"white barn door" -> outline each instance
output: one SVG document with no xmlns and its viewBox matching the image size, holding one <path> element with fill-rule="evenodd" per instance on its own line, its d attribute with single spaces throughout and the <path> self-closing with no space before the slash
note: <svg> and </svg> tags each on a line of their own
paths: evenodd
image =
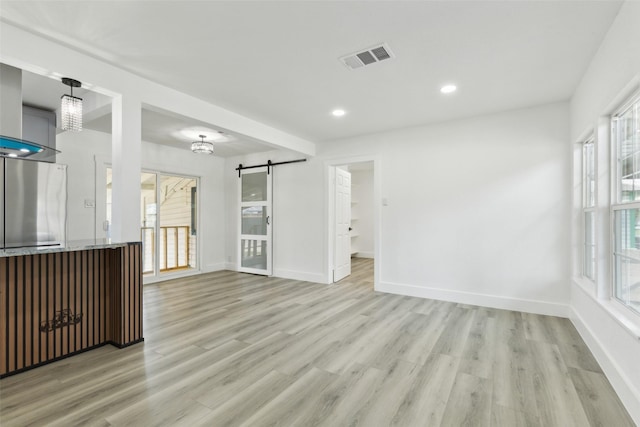
<svg viewBox="0 0 640 427">
<path fill-rule="evenodd" d="M 239 271 L 249 273 L 272 276 L 272 218 L 272 175 L 268 172 L 267 167 L 241 170 L 240 188 L 239 255 Z"/>
</svg>

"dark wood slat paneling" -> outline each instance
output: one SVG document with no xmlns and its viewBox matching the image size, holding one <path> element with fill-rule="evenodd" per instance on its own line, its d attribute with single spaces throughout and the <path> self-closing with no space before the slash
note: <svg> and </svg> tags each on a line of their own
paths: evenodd
<svg viewBox="0 0 640 427">
<path fill-rule="evenodd" d="M 8 371 L 9 355 L 10 355 L 8 346 L 6 345 L 9 334 L 9 296 L 8 298 L 10 284 L 9 279 L 8 259 L 2 259 L 0 262 L 0 278 L 3 284 L 0 288 L 0 307 L 2 307 L 2 312 L 0 315 L 0 339 L 4 346 L 0 350 L 2 354 L 0 356 L 0 372 L 4 371 Z"/>
<path fill-rule="evenodd" d="M 0 378 L 92 348 L 109 343 L 119 347 L 124 347 L 143 340 L 142 327 L 142 289 L 141 243 L 135 243 L 123 247 L 19 256 L 0 258 L 0 277 L 2 281 L 0 288 L 0 341 L 3 345 L 0 363 Z"/>
</svg>

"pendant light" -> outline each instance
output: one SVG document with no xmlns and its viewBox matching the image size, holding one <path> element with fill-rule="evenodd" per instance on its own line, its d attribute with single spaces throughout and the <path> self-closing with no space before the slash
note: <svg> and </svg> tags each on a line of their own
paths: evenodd
<svg viewBox="0 0 640 427">
<path fill-rule="evenodd" d="M 70 87 L 71 89 L 71 95 L 64 94 L 61 98 L 61 114 L 62 128 L 63 130 L 78 131 L 82 131 L 82 98 L 76 97 L 73 96 L 73 87 L 81 87 L 81 82 L 70 78 L 62 78 L 62 83 Z"/>
<path fill-rule="evenodd" d="M 211 154 L 213 153 L 214 149 L 213 143 L 208 141 L 204 141 L 207 135 L 199 135 L 202 141 L 194 141 L 191 145 L 191 149 L 194 153 Z"/>
</svg>

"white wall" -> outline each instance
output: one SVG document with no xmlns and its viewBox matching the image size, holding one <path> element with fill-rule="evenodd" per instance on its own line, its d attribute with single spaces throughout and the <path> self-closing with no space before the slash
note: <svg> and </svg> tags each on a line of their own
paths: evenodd
<svg viewBox="0 0 640 427">
<path fill-rule="evenodd" d="M 323 221 L 324 215 L 324 200 L 322 191 L 318 191 L 318 185 L 322 189 L 323 162 L 316 158 L 309 158 L 308 162 L 276 166 L 273 170 L 273 204 L 272 211 L 274 275 L 281 277 L 318 282 L 326 282 L 324 271 Z M 266 163 L 269 158 L 273 162 L 293 160 L 305 157 L 298 154 L 284 151 L 274 151 L 246 156 L 234 157 L 226 159 L 225 174 L 227 223 L 226 246 L 228 258 L 228 268 L 235 269 L 237 265 L 237 247 L 238 219 L 239 214 L 238 189 L 239 182 L 238 173 L 235 169 L 241 163 L 246 166 Z"/>
<path fill-rule="evenodd" d="M 352 178 L 352 202 L 352 218 L 358 218 L 352 221 L 352 229 L 358 236 L 352 239 L 352 252 L 357 252 L 356 257 L 374 258 L 374 188 L 373 169 L 367 170 L 352 170 L 351 174 Z"/>
<path fill-rule="evenodd" d="M 96 156 L 105 159 L 111 159 L 111 135 L 85 129 L 81 132 L 64 132 L 57 135 L 56 141 L 57 149 L 62 152 L 57 155 L 56 162 L 68 165 L 67 172 L 68 176 L 67 191 L 68 195 L 67 208 L 68 219 L 67 236 L 68 240 L 80 240 L 104 237 L 104 234 L 95 236 L 95 214 L 96 208 L 84 208 L 85 200 L 100 204 L 101 200 L 96 200 Z M 100 185 L 104 186 L 107 181 L 101 180 Z M 102 209 L 105 204 L 101 204 L 97 209 Z"/>
<path fill-rule="evenodd" d="M 536 312 L 564 314 L 568 296 L 565 280 L 569 277 L 568 254 L 569 189 L 568 109 L 566 104 L 555 104 L 452 122 L 338 141 L 319 148 L 321 156 L 334 157 L 372 152 L 380 156 L 382 183 L 381 196 L 389 202 L 382 209 L 380 253 L 381 273 L 379 290 Z"/>
<path fill-rule="evenodd" d="M 599 178 L 598 241 L 598 251 L 600 259 L 598 266 L 598 293 L 594 284 L 585 284 L 579 277 L 581 248 L 580 199 L 580 157 L 575 146 L 573 233 L 572 243 L 574 279 L 571 286 L 571 318 L 596 357 L 616 391 L 636 422 L 640 425 L 640 345 L 639 334 L 640 316 L 615 310 L 615 306 L 607 297 L 611 284 L 611 275 L 607 265 L 610 259 L 609 250 L 609 184 L 607 180 L 609 157 L 608 133 L 606 116 L 621 100 L 621 96 L 628 95 L 636 88 L 640 88 L 640 2 L 628 1 L 622 7 L 617 17 L 588 68 L 571 101 L 571 127 L 572 141 L 576 142 L 591 128 L 596 129 L 599 136 L 598 174 Z"/>
<path fill-rule="evenodd" d="M 571 130 L 574 141 L 587 128 L 593 125 L 599 116 L 609 107 L 615 104 L 615 99 L 622 89 L 634 79 L 640 77 L 640 2 L 634 1 L 627 1 L 620 10 L 614 22 L 586 71 L 571 100 Z"/>
<path fill-rule="evenodd" d="M 225 264 L 224 160 L 213 156 L 197 155 L 188 151 L 142 141 L 142 169 L 200 177 L 199 191 L 200 195 L 200 227 L 198 234 L 201 245 L 201 271 L 212 271 L 224 268 Z M 68 213 L 69 217 L 68 238 L 72 240 L 94 238 L 94 208 L 84 208 L 84 199 L 96 200 L 96 208 L 101 214 L 105 208 L 103 188 L 106 179 L 100 173 L 100 163 L 109 162 L 111 155 L 111 135 L 86 129 L 79 133 L 65 132 L 57 136 L 58 149 L 62 152 L 56 162 L 68 165 Z M 96 171 L 95 155 L 98 159 L 98 171 Z M 96 185 L 96 175 L 98 175 L 98 189 Z M 140 185 L 139 181 L 131 185 Z M 97 221 L 99 229 L 101 221 Z"/>
<path fill-rule="evenodd" d="M 319 155 L 306 163 L 277 167 L 274 176 L 274 271 L 286 277 L 306 278 L 329 283 L 327 273 L 326 160 L 369 154 L 381 157 L 382 197 L 388 198 L 388 206 L 382 208 L 379 290 L 536 312 L 566 315 L 569 296 L 569 235 L 570 165 L 568 104 L 561 103 L 470 119 L 319 144 Z M 237 215 L 237 174 L 233 169 L 239 162 L 245 165 L 279 160 L 276 152 L 228 160 L 227 165 L 228 214 L 232 221 Z M 235 262 L 237 224 L 228 227 L 227 247 Z"/>
</svg>

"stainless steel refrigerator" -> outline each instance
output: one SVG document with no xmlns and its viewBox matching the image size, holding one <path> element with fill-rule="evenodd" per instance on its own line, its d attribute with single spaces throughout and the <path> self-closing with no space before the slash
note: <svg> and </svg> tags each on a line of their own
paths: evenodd
<svg viewBox="0 0 640 427">
<path fill-rule="evenodd" d="M 2 230 L 0 234 L 2 248 L 30 247 L 64 245 L 66 238 L 67 171 L 67 166 L 43 162 L 3 157 L 1 162 L 0 171 L 1 180 L 0 191 L 1 201 L 0 218 L 2 225 Z"/>
</svg>

